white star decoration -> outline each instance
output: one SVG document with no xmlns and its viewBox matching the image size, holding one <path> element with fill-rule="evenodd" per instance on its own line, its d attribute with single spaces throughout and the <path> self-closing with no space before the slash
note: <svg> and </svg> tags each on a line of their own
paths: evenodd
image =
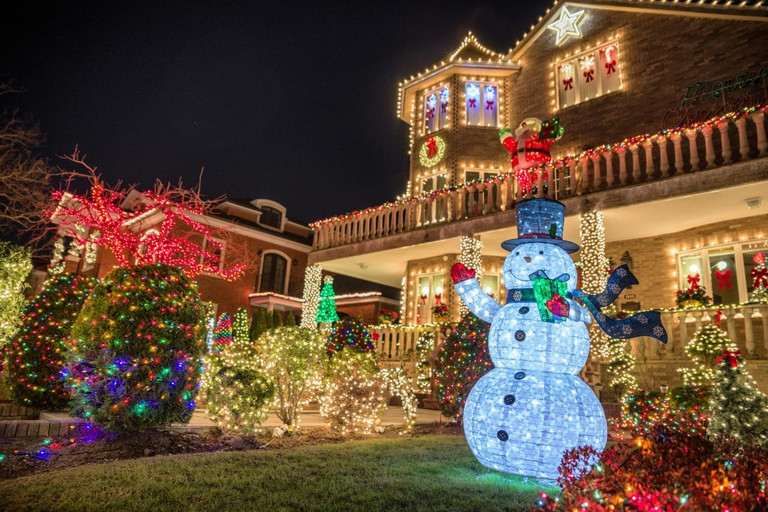
<svg viewBox="0 0 768 512">
<path fill-rule="evenodd" d="M 581 39 L 582 35 L 578 25 L 584 14 L 583 10 L 572 13 L 568 11 L 567 7 L 563 5 L 558 20 L 548 25 L 547 28 L 556 32 L 556 44 L 558 46 L 570 37 L 577 37 Z"/>
</svg>

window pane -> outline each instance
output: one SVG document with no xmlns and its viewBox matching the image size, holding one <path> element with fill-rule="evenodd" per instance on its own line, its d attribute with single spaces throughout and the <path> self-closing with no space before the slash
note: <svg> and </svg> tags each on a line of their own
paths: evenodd
<svg viewBox="0 0 768 512">
<path fill-rule="evenodd" d="M 435 295 L 442 295 L 444 291 L 443 286 L 443 274 L 437 274 L 432 277 L 433 290 Z"/>
<path fill-rule="evenodd" d="M 440 103 L 439 124 L 439 128 L 442 129 L 447 126 L 448 122 L 450 107 L 449 108 L 450 94 L 449 89 L 446 87 L 442 89 L 441 88 L 439 101 Z"/>
<path fill-rule="evenodd" d="M 740 302 L 739 297 L 736 272 L 735 256 L 732 248 L 728 248 L 723 250 L 713 251 L 709 253 L 710 274 L 712 286 L 712 294 L 715 304 L 736 304 Z"/>
<path fill-rule="evenodd" d="M 703 287 L 702 260 L 700 253 L 681 256 L 680 288 L 682 290 L 688 289 L 690 286 L 688 280 L 688 276 L 694 277 L 698 275 L 700 278 L 700 283 Z"/>
<path fill-rule="evenodd" d="M 599 51 L 600 62 L 599 64 L 601 77 L 602 93 L 605 94 L 619 89 L 621 84 L 619 76 L 618 64 L 619 64 L 618 48 L 614 44 L 610 44 Z"/>
<path fill-rule="evenodd" d="M 447 175 L 443 174 L 436 177 L 436 187 L 437 189 L 441 189 L 445 187 L 447 183 Z"/>
<path fill-rule="evenodd" d="M 482 277 L 482 287 L 485 292 L 486 293 L 494 298 L 497 298 L 499 290 L 498 287 L 499 283 L 499 279 L 498 275 L 492 274 L 484 274 Z"/>
<path fill-rule="evenodd" d="M 483 104 L 484 116 L 484 126 L 497 126 L 497 109 L 498 105 L 497 96 L 497 88 L 494 86 L 488 85 L 484 87 L 484 100 Z"/>
<path fill-rule="evenodd" d="M 429 179 L 424 179 L 422 182 L 422 192 L 429 192 L 433 190 L 434 190 L 434 179 L 432 178 L 427 178 Z"/>
<path fill-rule="evenodd" d="M 755 288 L 754 284 L 757 279 L 768 279 L 768 275 L 765 275 L 757 261 L 763 260 L 763 258 L 756 258 L 758 254 L 768 255 L 768 247 L 756 249 L 745 249 L 743 252 L 743 259 L 746 279 L 747 291 L 749 296 Z"/>
<path fill-rule="evenodd" d="M 284 293 L 287 264 L 287 260 L 278 254 L 271 253 L 264 256 L 260 286 L 259 291 L 264 292 Z"/>
<path fill-rule="evenodd" d="M 431 93 L 426 97 L 425 102 L 425 109 L 424 113 L 425 117 L 425 131 L 428 133 L 434 131 L 435 127 L 435 122 L 437 115 L 437 97 L 436 93 Z"/>
<path fill-rule="evenodd" d="M 280 228 L 282 221 L 282 213 L 277 209 L 266 206 L 262 206 L 261 209 L 260 224 L 273 227 Z"/>
<path fill-rule="evenodd" d="M 475 83 L 468 83 L 465 88 L 466 100 L 467 123 L 470 125 L 479 125 L 481 122 L 482 105 L 481 104 L 482 99 L 480 85 Z"/>
<path fill-rule="evenodd" d="M 472 181 L 479 179 L 480 175 L 480 173 L 476 171 L 467 171 L 465 174 L 465 179 L 467 182 Z"/>
<path fill-rule="evenodd" d="M 577 87 L 573 61 L 570 61 L 558 66 L 558 83 L 557 83 L 560 101 L 560 107 L 564 107 L 568 105 L 573 105 L 577 100 Z"/>
<path fill-rule="evenodd" d="M 579 64 L 580 72 L 577 80 L 579 83 L 579 93 L 581 101 L 584 101 L 596 97 L 598 92 L 598 80 L 596 74 L 596 61 L 594 53 L 589 53 L 579 59 Z"/>
</svg>

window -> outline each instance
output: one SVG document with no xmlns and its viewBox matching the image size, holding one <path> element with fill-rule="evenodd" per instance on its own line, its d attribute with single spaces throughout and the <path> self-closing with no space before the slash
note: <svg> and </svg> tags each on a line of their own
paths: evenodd
<svg viewBox="0 0 768 512">
<path fill-rule="evenodd" d="M 465 171 L 465 182 L 469 182 L 474 181 L 481 179 L 484 181 L 497 175 L 497 173 L 489 171 Z"/>
<path fill-rule="evenodd" d="M 261 214 L 259 219 L 259 223 L 263 225 L 279 229 L 282 227 L 282 212 L 275 208 L 267 206 L 261 206 Z"/>
<path fill-rule="evenodd" d="M 468 82 L 465 87 L 466 105 L 466 117 L 468 125 L 485 126 L 497 127 L 498 113 L 498 89 L 496 85 L 476 82 Z"/>
<path fill-rule="evenodd" d="M 751 271 L 756 265 L 754 258 L 757 253 L 768 251 L 768 242 L 762 240 L 686 252 L 678 255 L 679 283 L 680 290 L 690 288 L 690 281 L 698 275 L 700 280 L 700 284 L 706 288 L 707 292 L 713 299 L 715 305 L 724 304 L 737 304 L 747 302 L 750 294 L 754 288 L 754 280 L 751 276 Z"/>
<path fill-rule="evenodd" d="M 259 280 L 259 291 L 264 292 L 285 293 L 285 287 L 287 271 L 287 259 L 280 255 L 275 253 L 268 253 L 263 256 L 262 267 L 262 271 Z"/>
<path fill-rule="evenodd" d="M 445 304 L 444 290 L 443 285 L 444 278 L 443 274 L 436 274 L 432 275 L 423 275 L 418 278 L 418 293 L 417 304 L 418 318 L 420 324 L 433 322 L 434 317 L 433 308 L 439 304 Z"/>
<path fill-rule="evenodd" d="M 557 90 L 558 108 L 564 108 L 623 88 L 619 66 L 618 42 L 610 42 L 599 47 L 572 57 L 557 64 L 555 85 Z"/>
<path fill-rule="evenodd" d="M 200 256 L 208 264 L 219 269 L 222 269 L 224 265 L 225 257 L 226 242 L 222 240 L 212 238 L 211 240 L 204 239 L 203 244 L 204 253 Z"/>
<path fill-rule="evenodd" d="M 448 127 L 449 112 L 450 92 L 447 86 L 441 88 L 427 93 L 425 97 L 424 108 L 425 124 L 424 126 L 426 134 Z"/>
<path fill-rule="evenodd" d="M 429 192 L 434 190 L 441 189 L 445 187 L 447 183 L 447 174 L 439 174 L 423 179 L 422 182 L 421 192 Z"/>
<path fill-rule="evenodd" d="M 495 274 L 485 274 L 485 272 L 482 276 L 482 287 L 485 293 L 489 295 L 496 300 L 499 301 L 499 275 Z"/>
</svg>

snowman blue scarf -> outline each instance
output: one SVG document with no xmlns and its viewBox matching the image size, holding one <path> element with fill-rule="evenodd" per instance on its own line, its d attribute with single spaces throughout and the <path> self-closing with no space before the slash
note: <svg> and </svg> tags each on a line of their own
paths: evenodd
<svg viewBox="0 0 768 512">
<path fill-rule="evenodd" d="M 532 280 L 543 281 L 550 281 L 552 293 L 556 293 L 566 298 L 574 298 L 583 303 L 590 312 L 598 325 L 608 336 L 617 339 L 625 339 L 644 336 L 655 338 L 663 343 L 667 343 L 667 333 L 661 322 L 660 313 L 651 311 L 641 313 L 622 319 L 614 319 L 602 313 L 602 309 L 612 304 L 626 287 L 640 283 L 625 264 L 614 270 L 609 277 L 605 290 L 601 294 L 592 295 L 580 290 L 576 290 L 572 293 L 563 292 L 564 284 L 570 277 L 566 273 L 554 279 L 548 279 L 544 271 L 540 270 L 530 276 Z M 539 302 L 533 289 L 513 289 L 508 291 L 507 302 L 537 302 L 542 321 L 556 322 L 565 320 L 551 314 L 546 307 L 545 300 L 551 298 L 551 294 Z"/>
</svg>

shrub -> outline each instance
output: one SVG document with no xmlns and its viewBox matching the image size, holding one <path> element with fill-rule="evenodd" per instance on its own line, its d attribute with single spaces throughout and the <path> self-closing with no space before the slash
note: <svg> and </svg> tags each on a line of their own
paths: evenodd
<svg viewBox="0 0 768 512">
<path fill-rule="evenodd" d="M 218 352 L 206 356 L 204 362 L 205 367 L 201 384 L 201 389 L 206 401 L 208 414 L 225 433 L 231 431 L 243 434 L 253 434 L 262 421 L 267 418 L 271 401 L 274 395 L 274 387 L 271 381 L 258 369 L 259 361 L 258 353 L 253 344 L 247 341 L 235 341 Z"/>
<path fill-rule="evenodd" d="M 50 409 L 58 409 L 65 408 L 69 400 L 69 391 L 62 376 L 67 350 L 67 344 L 75 321 L 80 312 L 89 293 L 96 283 L 96 279 L 74 274 L 63 274 L 48 281 L 46 288 L 27 305 L 20 321 L 20 329 L 7 348 L 7 367 L 11 397 L 19 403 L 27 406 Z"/>
<path fill-rule="evenodd" d="M 349 349 L 359 352 L 373 352 L 375 349 L 372 342 L 372 338 L 368 330 L 364 327 L 360 321 L 352 318 L 345 318 L 335 323 L 333 328 L 327 338 L 326 347 L 327 352 L 331 355 L 338 353 L 345 349 Z"/>
<path fill-rule="evenodd" d="M 266 332 L 257 341 L 260 366 L 268 378 L 275 384 L 275 397 L 274 404 L 277 409 L 277 414 L 283 423 L 293 427 L 297 426 L 301 409 L 310 396 L 312 391 L 319 387 L 325 361 L 323 346 L 324 339 L 322 335 L 313 330 L 297 327 L 282 327 Z"/>
<path fill-rule="evenodd" d="M 683 381 L 686 386 L 705 387 L 711 386 L 716 374 L 715 361 L 725 350 L 737 350 L 736 346 L 724 331 L 713 325 L 706 325 L 698 331 L 684 349 L 685 353 L 698 367 L 677 370 L 683 373 Z"/>
<path fill-rule="evenodd" d="M 75 415 L 87 419 L 110 430 L 131 430 L 189 420 L 195 407 L 203 348 L 203 320 L 196 286 L 177 268 L 161 265 L 148 265 L 136 267 L 114 269 L 92 292 L 74 326 L 68 361 L 68 377 L 73 395 L 72 410 Z"/>
<path fill-rule="evenodd" d="M 25 300 L 23 292 L 26 287 L 26 279 L 32 267 L 30 250 L 8 242 L 0 241 L 0 348 L 11 340 L 17 331 L 19 317 L 24 307 Z"/>
<path fill-rule="evenodd" d="M 460 416 L 469 393 L 474 385 L 482 376 L 493 368 L 488 349 L 487 339 L 489 328 L 489 324 L 470 313 L 461 319 L 458 325 L 446 336 L 445 341 L 440 347 L 436 355 L 434 367 L 434 380 L 436 396 L 441 410 L 445 416 Z"/>
</svg>

